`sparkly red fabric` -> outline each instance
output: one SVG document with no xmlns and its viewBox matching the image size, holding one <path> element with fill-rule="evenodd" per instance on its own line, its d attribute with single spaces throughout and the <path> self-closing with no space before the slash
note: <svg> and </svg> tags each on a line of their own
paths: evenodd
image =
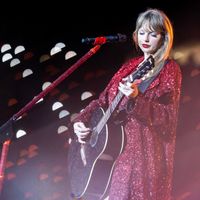
<svg viewBox="0 0 200 200">
<path fill-rule="evenodd" d="M 109 200 L 170 200 L 171 196 L 173 169 L 173 163 L 175 147 L 176 132 L 176 128 L 180 94 L 182 75 L 178 64 L 173 60 L 169 60 L 155 80 L 151 84 L 144 94 L 139 94 L 135 99 L 134 109 L 127 113 L 126 119 L 124 127 L 126 138 L 126 145 L 123 152 L 118 158 L 116 162 L 114 171 L 111 182 L 111 186 L 109 196 Z M 89 120 L 93 110 L 98 106 L 106 107 L 107 105 L 111 103 L 118 91 L 118 86 L 120 81 L 129 74 L 132 73 L 143 59 L 143 57 L 134 58 L 125 63 L 113 77 L 98 99 L 91 102 L 77 118 L 75 121 L 82 121 L 86 123 Z M 123 97 L 122 101 L 119 104 L 117 109 L 122 108 L 127 104 L 128 97 Z"/>
</svg>

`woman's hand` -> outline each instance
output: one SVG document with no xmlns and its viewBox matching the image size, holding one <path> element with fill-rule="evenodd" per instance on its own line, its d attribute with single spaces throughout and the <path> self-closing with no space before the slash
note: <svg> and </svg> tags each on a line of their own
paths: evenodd
<svg viewBox="0 0 200 200">
<path fill-rule="evenodd" d="M 134 89 L 130 86 L 132 86 L 132 83 L 128 82 L 123 83 L 121 82 L 120 81 L 118 88 L 122 93 L 128 97 L 134 92 Z"/>
<path fill-rule="evenodd" d="M 122 93 L 128 97 L 133 96 L 131 97 L 136 97 L 138 94 L 138 90 L 137 85 L 141 83 L 141 79 L 137 79 L 132 83 L 131 83 L 127 81 L 128 79 L 129 78 L 125 78 L 121 80 L 124 82 L 120 82 L 118 88 Z"/>
<path fill-rule="evenodd" d="M 78 142 L 82 143 L 83 145 L 85 142 L 83 139 L 87 137 L 91 130 L 89 129 L 91 128 L 87 128 L 83 122 L 77 122 L 73 124 L 74 132 L 74 134 L 75 132 L 78 138 Z"/>
</svg>

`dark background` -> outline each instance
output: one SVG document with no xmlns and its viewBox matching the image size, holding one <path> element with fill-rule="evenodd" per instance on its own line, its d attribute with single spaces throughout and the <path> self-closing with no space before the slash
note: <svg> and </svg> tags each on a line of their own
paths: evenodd
<svg viewBox="0 0 200 200">
<path fill-rule="evenodd" d="M 174 26 L 174 51 L 182 48 L 186 51 L 194 47 L 200 46 L 200 28 L 199 24 L 200 14 L 200 3 L 194 1 L 183 3 L 179 3 L 175 1 L 148 1 L 143 0 L 136 2 L 125 1 L 119 2 L 98 1 L 92 2 L 61 2 L 57 1 L 53 3 L 31 2 L 20 3 L 6 2 L 7 5 L 1 6 L 0 19 L 0 41 L 1 46 L 7 43 L 11 45 L 10 53 L 14 55 L 13 51 L 16 46 L 23 45 L 26 50 L 18 56 L 21 62 L 17 67 L 9 68 L 9 62 L 1 62 L 0 85 L 0 121 L 2 125 L 21 109 L 37 95 L 41 92 L 41 86 L 46 81 L 53 82 L 92 47 L 92 45 L 81 44 L 81 39 L 87 37 L 93 37 L 105 35 L 114 35 L 118 33 L 127 34 L 128 42 L 117 44 L 106 44 L 101 47 L 100 51 L 67 78 L 45 97 L 43 102 L 35 106 L 21 119 L 14 123 L 14 133 L 20 128 L 27 131 L 27 135 L 18 139 L 14 137 L 10 147 L 6 166 L 4 186 L 0 199 L 5 200 L 21 200 L 25 199 L 36 200 L 69 200 L 69 194 L 67 168 L 68 132 L 57 134 L 58 126 L 63 125 L 67 126 L 73 114 L 78 112 L 102 91 L 111 77 L 125 60 L 137 54 L 132 44 L 131 35 L 135 27 L 135 21 L 139 13 L 149 7 L 162 9 L 170 18 Z M 177 136 L 177 144 L 175 158 L 174 182 L 173 196 L 175 200 L 200 200 L 200 160 L 199 156 L 200 150 L 200 96 L 199 92 L 200 76 L 200 64 L 189 58 L 184 62 L 179 61 L 183 75 L 183 82 Z M 62 51 L 43 63 L 39 63 L 39 58 L 45 54 L 49 54 L 52 47 L 59 42 L 63 42 L 66 46 Z M 19 80 L 15 78 L 26 68 L 32 69 L 34 73 L 30 76 Z M 95 95 L 81 102 L 80 97 L 83 91 L 90 91 Z M 75 51 L 78 55 L 68 60 L 64 60 L 65 53 L 71 50 Z M 52 112 L 52 106 L 55 101 L 61 101 L 64 107 Z M 71 114 L 61 119 L 57 116 L 61 110 L 68 110 Z M 17 99 L 17 103 L 11 106 L 7 104 L 11 98 Z M 200 54 L 198 47 L 196 54 Z M 68 98 L 63 98 L 66 94 Z"/>
</svg>

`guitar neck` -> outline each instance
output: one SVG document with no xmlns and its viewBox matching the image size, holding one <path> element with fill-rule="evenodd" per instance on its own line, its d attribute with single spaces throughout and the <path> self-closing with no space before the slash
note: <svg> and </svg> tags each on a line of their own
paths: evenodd
<svg viewBox="0 0 200 200">
<path fill-rule="evenodd" d="M 139 69 L 135 71 L 128 76 L 127 75 L 128 81 L 129 82 L 134 82 L 134 80 L 142 78 L 146 73 L 154 67 L 154 60 L 152 56 L 150 56 L 140 65 Z M 104 115 L 99 122 L 96 127 L 96 132 L 99 134 L 104 126 L 105 126 L 108 120 L 118 104 L 122 98 L 123 97 L 123 93 L 119 91 L 112 102 L 109 106 Z"/>
<path fill-rule="evenodd" d="M 111 104 L 109 106 L 105 113 L 105 114 L 101 119 L 96 127 L 97 134 L 98 133 L 100 133 L 102 129 L 105 125 L 109 119 L 111 115 L 122 98 L 123 97 L 123 93 L 119 91 L 117 95 L 115 97 Z"/>
</svg>

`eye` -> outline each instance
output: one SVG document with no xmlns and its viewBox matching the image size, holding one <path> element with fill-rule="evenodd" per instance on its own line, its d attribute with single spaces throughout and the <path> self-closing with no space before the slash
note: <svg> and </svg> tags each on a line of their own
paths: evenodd
<svg viewBox="0 0 200 200">
<path fill-rule="evenodd" d="M 157 38 L 158 34 L 157 32 L 151 32 L 151 34 L 150 32 L 151 36 Z"/>
<path fill-rule="evenodd" d="M 145 34 L 144 31 L 139 31 L 139 35 L 144 35 Z"/>
</svg>

